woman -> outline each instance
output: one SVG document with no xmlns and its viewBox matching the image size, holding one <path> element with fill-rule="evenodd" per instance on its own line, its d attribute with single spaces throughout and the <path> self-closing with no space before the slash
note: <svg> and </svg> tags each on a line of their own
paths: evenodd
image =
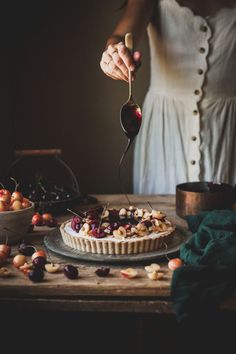
<svg viewBox="0 0 236 354">
<path fill-rule="evenodd" d="M 134 192 L 143 194 L 156 193 L 175 193 L 175 188 L 178 183 L 202 180 L 234 184 L 236 180 L 236 28 L 236 0 L 158 0 L 128 0 L 122 18 L 109 39 L 100 64 L 104 73 L 114 79 L 128 81 L 128 69 L 136 71 L 140 63 L 141 53 L 136 51 L 132 58 L 123 43 L 125 32 L 132 32 L 134 36 L 134 43 L 136 47 L 147 26 L 150 47 L 151 67 L 151 76 L 150 85 L 143 104 L 143 123 L 136 141 L 134 156 Z"/>
</svg>

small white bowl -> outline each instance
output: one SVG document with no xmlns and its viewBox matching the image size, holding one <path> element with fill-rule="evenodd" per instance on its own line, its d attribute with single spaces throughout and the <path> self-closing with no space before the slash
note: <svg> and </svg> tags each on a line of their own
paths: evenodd
<svg viewBox="0 0 236 354">
<path fill-rule="evenodd" d="M 4 243 L 6 242 L 11 245 L 15 244 L 22 239 L 24 239 L 31 224 L 31 221 L 34 214 L 34 205 L 31 201 L 31 206 L 27 208 L 14 211 L 4 211 L 0 212 L 0 243 Z"/>
</svg>

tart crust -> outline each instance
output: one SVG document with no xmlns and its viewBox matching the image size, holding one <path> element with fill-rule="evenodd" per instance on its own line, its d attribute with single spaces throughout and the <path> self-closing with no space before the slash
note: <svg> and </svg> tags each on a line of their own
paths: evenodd
<svg viewBox="0 0 236 354">
<path fill-rule="evenodd" d="M 175 226 L 169 226 L 167 231 L 156 233 L 152 233 L 148 235 L 141 237 L 135 237 L 122 239 L 102 238 L 98 239 L 94 237 L 88 236 L 75 235 L 69 234 L 65 228 L 67 224 L 70 224 L 71 219 L 61 224 L 60 229 L 63 241 L 66 245 L 74 249 L 79 251 L 107 255 L 122 255 L 135 254 L 154 251 L 160 249 L 164 244 L 168 244 L 173 239 L 173 235 L 175 230 Z"/>
</svg>

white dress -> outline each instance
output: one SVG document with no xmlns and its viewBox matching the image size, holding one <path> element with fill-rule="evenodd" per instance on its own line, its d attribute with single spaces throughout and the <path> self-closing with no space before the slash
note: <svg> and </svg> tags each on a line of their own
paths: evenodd
<svg viewBox="0 0 236 354">
<path fill-rule="evenodd" d="M 170 194 L 175 193 L 176 185 L 188 181 L 206 181 L 223 182 L 235 184 L 236 180 L 236 6 L 219 10 L 214 16 L 205 17 L 197 16 L 188 8 L 182 6 L 175 0 L 159 0 L 157 4 L 153 19 L 148 27 L 148 34 L 150 47 L 151 69 L 151 76 L 150 85 L 143 104 L 143 122 L 135 143 L 133 176 L 134 188 L 134 193 L 143 194 Z"/>
</svg>

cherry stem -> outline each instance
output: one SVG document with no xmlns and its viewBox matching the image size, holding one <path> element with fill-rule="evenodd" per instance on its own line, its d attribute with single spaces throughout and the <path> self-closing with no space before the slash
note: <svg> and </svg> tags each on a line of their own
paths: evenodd
<svg viewBox="0 0 236 354">
<path fill-rule="evenodd" d="M 19 187 L 20 183 L 17 182 L 16 179 L 15 179 L 12 177 L 9 178 L 13 181 L 14 181 L 15 185 L 15 190 L 13 191 L 17 191 L 18 187 Z"/>
<path fill-rule="evenodd" d="M 131 202 L 127 194 L 125 193 L 124 192 L 125 197 L 127 200 L 129 205 L 132 206 Z"/>
<path fill-rule="evenodd" d="M 108 202 L 104 207 L 102 212 L 99 224 L 98 229 L 100 229 L 102 221 L 103 215 L 109 204 Z"/>
<path fill-rule="evenodd" d="M 0 184 L 1 185 L 4 190 L 5 188 L 5 187 L 1 181 Z"/>
<path fill-rule="evenodd" d="M 150 202 L 148 200 L 147 203 L 150 207 L 153 211 L 153 208 Z"/>
<path fill-rule="evenodd" d="M 82 214 L 79 214 L 67 208 L 67 212 L 68 211 L 76 216 L 81 217 L 85 218 L 84 217 L 84 216 L 82 212 L 80 213 Z"/>
</svg>

